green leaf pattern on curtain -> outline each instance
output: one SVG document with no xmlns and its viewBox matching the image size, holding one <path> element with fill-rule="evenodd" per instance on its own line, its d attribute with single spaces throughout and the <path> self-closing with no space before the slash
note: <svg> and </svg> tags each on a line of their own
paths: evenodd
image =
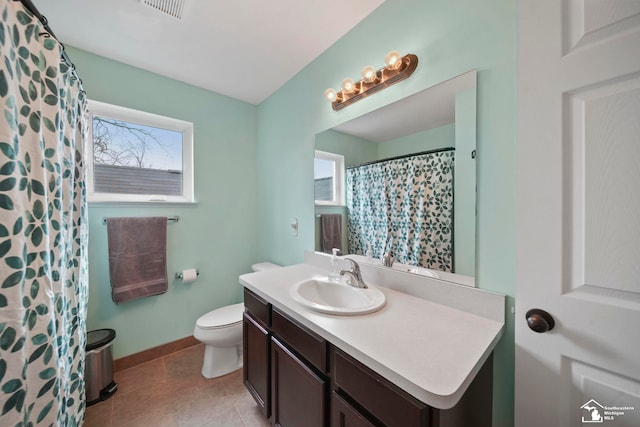
<svg viewBox="0 0 640 427">
<path fill-rule="evenodd" d="M 453 235 L 453 175 L 454 151 L 441 151 L 380 162 L 348 169 L 346 173 L 346 195 L 347 200 L 349 253 L 364 254 L 370 246 L 375 258 L 379 258 L 388 250 L 398 262 L 444 271 L 452 271 L 453 265 L 452 239 Z"/>
<path fill-rule="evenodd" d="M 72 77 L 70 67 L 60 60 L 61 46 L 55 39 L 50 38 L 39 21 L 19 1 L 1 1 L 0 30 L 0 208 L 0 426 L 54 425 L 70 427 L 81 425 L 84 414 L 84 364 L 86 333 L 87 277 L 87 220 L 83 150 L 86 138 L 86 99 L 78 81 Z"/>
</svg>

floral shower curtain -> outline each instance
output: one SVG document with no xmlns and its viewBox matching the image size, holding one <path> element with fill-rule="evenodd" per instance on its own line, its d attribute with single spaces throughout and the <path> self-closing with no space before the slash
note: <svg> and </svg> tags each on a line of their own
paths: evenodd
<svg viewBox="0 0 640 427">
<path fill-rule="evenodd" d="M 86 333 L 87 277 L 87 215 L 85 199 L 83 152 L 86 129 L 85 113 L 86 105 L 85 95 L 68 65 L 61 61 L 61 45 L 47 33 L 39 20 L 18 1 L 1 0 L 0 5 L 0 98 L 2 112 L 0 122 L 0 426 L 50 425 L 81 426 L 84 413 L 84 362 Z"/>
<path fill-rule="evenodd" d="M 364 254 L 370 248 L 377 259 L 389 250 L 398 262 L 444 271 L 453 271 L 453 178 L 454 150 L 447 150 L 390 160 L 348 169 L 346 173 L 346 193 L 347 197 L 349 253 Z"/>
</svg>

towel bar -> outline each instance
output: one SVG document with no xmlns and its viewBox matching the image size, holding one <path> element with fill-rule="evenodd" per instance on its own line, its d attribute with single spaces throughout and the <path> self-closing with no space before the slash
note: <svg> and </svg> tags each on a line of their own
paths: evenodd
<svg viewBox="0 0 640 427">
<path fill-rule="evenodd" d="M 177 222 L 179 221 L 179 217 L 177 216 L 173 216 L 175 217 L 167 217 L 167 221 L 170 222 Z M 105 224 L 107 223 L 107 217 L 103 217 L 102 219 L 102 223 Z"/>
</svg>

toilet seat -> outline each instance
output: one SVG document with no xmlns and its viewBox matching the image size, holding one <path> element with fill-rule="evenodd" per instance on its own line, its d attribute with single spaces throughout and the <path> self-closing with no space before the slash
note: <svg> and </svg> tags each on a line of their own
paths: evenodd
<svg viewBox="0 0 640 427">
<path fill-rule="evenodd" d="M 244 303 L 239 303 L 219 308 L 205 314 L 199 318 L 196 323 L 197 327 L 204 330 L 209 330 L 225 328 L 239 324 L 242 322 L 242 316 L 244 309 Z"/>
</svg>

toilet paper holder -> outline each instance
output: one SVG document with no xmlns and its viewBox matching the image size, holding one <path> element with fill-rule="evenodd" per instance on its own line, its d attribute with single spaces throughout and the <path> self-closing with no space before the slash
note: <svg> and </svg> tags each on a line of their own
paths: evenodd
<svg viewBox="0 0 640 427">
<path fill-rule="evenodd" d="M 182 271 L 180 272 L 176 272 L 175 275 L 175 279 L 183 280 L 183 273 Z M 198 276 L 200 275 L 199 270 L 196 270 L 196 276 Z"/>
</svg>

